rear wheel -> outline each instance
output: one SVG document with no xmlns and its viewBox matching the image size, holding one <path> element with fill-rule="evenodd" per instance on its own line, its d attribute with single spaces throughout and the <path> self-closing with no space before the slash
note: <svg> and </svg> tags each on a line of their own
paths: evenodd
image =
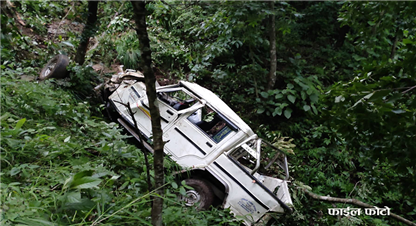
<svg viewBox="0 0 416 226">
<path fill-rule="evenodd" d="M 66 68 L 69 64 L 69 60 L 67 56 L 60 54 L 54 57 L 50 60 L 48 62 L 43 68 L 40 73 L 39 78 L 41 80 L 45 80 L 49 78 L 65 78 L 68 74 L 68 72 Z"/>
<path fill-rule="evenodd" d="M 184 201 L 187 206 L 193 206 L 198 210 L 206 210 L 213 204 L 214 198 L 214 193 L 211 187 L 206 181 L 198 179 L 186 179 L 185 181 L 186 185 L 187 185 L 193 188 L 194 189 L 187 189 L 186 192 L 186 196 L 182 196 L 182 195 L 179 196 L 180 200 Z"/>
</svg>

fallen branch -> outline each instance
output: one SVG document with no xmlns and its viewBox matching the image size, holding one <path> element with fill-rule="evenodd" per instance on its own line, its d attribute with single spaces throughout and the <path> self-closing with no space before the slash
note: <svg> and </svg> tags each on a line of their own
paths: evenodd
<svg viewBox="0 0 416 226">
<path fill-rule="evenodd" d="M 69 14 L 70 12 L 73 8 L 75 4 L 75 3 L 74 1 L 71 7 L 66 14 L 62 19 L 60 23 L 59 23 L 55 33 L 54 34 L 52 38 L 52 42 L 53 42 L 57 33 L 58 33 L 61 26 L 61 25 L 65 19 Z"/>
<path fill-rule="evenodd" d="M 333 202 L 344 203 L 348 203 L 356 205 L 362 207 L 370 208 L 374 208 L 375 206 L 365 203 L 356 199 L 339 198 L 335 197 L 324 196 L 318 195 L 312 192 L 307 189 L 302 187 L 297 187 L 300 188 L 300 189 L 311 197 L 318 200 Z M 399 221 L 408 225 L 416 226 L 416 223 L 414 223 L 400 216 L 393 213 L 390 213 L 389 217 L 390 216 L 395 219 Z"/>
<path fill-rule="evenodd" d="M 104 37 L 105 33 L 104 32 L 97 38 L 98 37 L 94 37 L 95 43 L 87 52 L 87 54 L 93 50 L 97 47 L 98 47 L 100 40 Z M 116 12 L 111 19 L 109 24 L 107 26 L 107 30 L 111 25 L 111 21 L 115 19 L 115 17 L 119 15 L 119 13 L 124 5 L 124 1 Z"/>
</svg>

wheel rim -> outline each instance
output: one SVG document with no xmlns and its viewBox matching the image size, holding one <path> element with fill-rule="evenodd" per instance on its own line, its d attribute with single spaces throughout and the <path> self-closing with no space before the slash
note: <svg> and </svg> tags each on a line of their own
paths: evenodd
<svg viewBox="0 0 416 226">
<path fill-rule="evenodd" d="M 182 197 L 182 200 L 185 201 L 186 206 L 192 206 L 199 202 L 201 199 L 201 197 L 199 193 L 194 190 L 189 190 L 186 192 L 186 196 Z"/>
<path fill-rule="evenodd" d="M 48 66 L 44 73 L 44 77 L 47 77 L 53 69 L 55 67 L 56 63 L 53 63 L 49 65 Z"/>
</svg>

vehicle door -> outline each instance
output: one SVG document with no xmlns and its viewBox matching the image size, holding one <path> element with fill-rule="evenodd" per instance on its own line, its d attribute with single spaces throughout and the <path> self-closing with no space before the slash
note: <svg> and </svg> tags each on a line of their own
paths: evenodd
<svg viewBox="0 0 416 226">
<path fill-rule="evenodd" d="M 172 157 L 180 164 L 186 166 L 195 166 L 208 164 L 213 156 L 210 156 L 218 146 L 237 133 L 238 129 L 237 127 L 226 119 L 220 114 L 207 105 L 204 105 L 189 114 L 189 113 L 180 118 L 178 122 L 173 125 L 169 130 L 167 134 L 170 140 L 165 146 L 172 154 Z"/>
<path fill-rule="evenodd" d="M 161 126 L 163 131 L 165 132 L 168 126 L 175 121 L 178 117 L 178 110 L 181 103 L 185 103 L 188 99 L 188 102 L 193 98 L 183 92 L 181 87 L 173 88 L 163 89 L 157 90 L 157 96 L 159 107 L 160 114 L 161 118 Z M 140 111 L 136 111 L 136 120 L 144 127 L 146 131 L 151 131 L 151 122 L 149 102 L 147 96 L 144 98 L 142 98 L 138 101 L 136 101 L 136 107 Z M 191 102 L 187 104 L 191 107 Z M 185 105 L 180 107 L 185 109 Z M 183 98 L 188 98 L 185 100 L 181 99 Z M 149 135 L 151 136 L 151 132 Z"/>
<path fill-rule="evenodd" d="M 178 118 L 178 112 L 182 112 L 187 109 L 193 106 L 199 101 L 194 98 L 184 91 L 181 87 L 166 88 L 162 88 L 157 90 L 157 97 L 158 103 L 161 119 L 161 125 L 164 135 L 168 129 Z M 132 100 L 130 105 L 134 113 L 135 111 L 135 118 L 140 130 L 148 137 L 152 136 L 152 131 L 150 111 L 149 102 L 148 98 L 145 93 L 141 94 L 137 92 L 130 92 L 130 96 L 135 98 L 133 102 Z M 132 87 L 132 91 L 139 90 L 145 90 L 144 87 L 136 88 Z"/>
</svg>

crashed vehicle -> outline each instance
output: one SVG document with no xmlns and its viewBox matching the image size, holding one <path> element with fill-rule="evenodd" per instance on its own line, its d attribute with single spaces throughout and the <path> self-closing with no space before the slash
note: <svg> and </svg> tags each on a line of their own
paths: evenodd
<svg viewBox="0 0 416 226">
<path fill-rule="evenodd" d="M 178 84 L 163 86 L 156 85 L 156 89 L 161 118 L 161 124 L 163 132 L 163 139 L 166 143 L 163 152 L 183 168 L 182 173 L 186 176 L 185 183 L 194 189 L 186 190 L 186 196 L 182 198 L 188 206 L 194 206 L 201 210 L 206 209 L 216 202 L 224 208 L 229 208 L 233 214 L 243 218 L 245 225 L 265 223 L 267 213 L 292 213 L 292 202 L 287 184 L 289 177 L 287 158 L 285 153 L 268 142 L 259 138 L 245 122 L 213 92 L 194 83 L 181 80 Z M 113 76 L 111 80 L 105 85 L 107 109 L 116 113 L 114 118 L 151 152 L 154 152 L 148 142 L 151 142 L 152 130 L 148 101 L 143 73 L 128 70 Z M 270 168 L 274 163 L 281 173 L 281 178 L 276 178 L 262 174 L 261 171 Z M 261 153 L 265 150 L 275 155 L 267 158 L 270 162 L 262 167 Z"/>
<path fill-rule="evenodd" d="M 270 218 L 270 213 L 292 213 L 292 202 L 287 184 L 289 177 L 287 158 L 285 153 L 268 142 L 259 138 L 245 122 L 213 92 L 194 83 L 181 81 L 177 84 L 164 86 L 156 85 L 156 89 L 165 144 L 164 151 L 168 156 L 182 167 L 182 171 L 177 172 L 179 178 L 187 178 L 184 183 L 193 188 L 186 191 L 186 195 L 181 197 L 187 206 L 193 206 L 200 210 L 206 209 L 213 205 L 220 205 L 224 208 L 229 208 L 233 214 L 243 219 L 246 225 L 260 224 L 267 223 Z M 118 122 L 149 151 L 153 152 L 151 144 L 152 131 L 148 101 L 143 73 L 127 70 L 114 75 L 109 81 L 95 88 L 102 91 L 107 110 L 112 119 Z M 68 75 L 66 68 L 70 60 L 64 55 L 57 55 L 48 62 L 40 73 L 39 80 L 44 80 L 50 78 L 62 78 Z M 266 157 L 268 164 L 262 166 L 263 161 L 261 153 L 267 152 L 275 155 Z M 280 178 L 276 178 L 266 174 L 268 169 L 272 169 L 274 175 L 277 171 Z"/>
</svg>

